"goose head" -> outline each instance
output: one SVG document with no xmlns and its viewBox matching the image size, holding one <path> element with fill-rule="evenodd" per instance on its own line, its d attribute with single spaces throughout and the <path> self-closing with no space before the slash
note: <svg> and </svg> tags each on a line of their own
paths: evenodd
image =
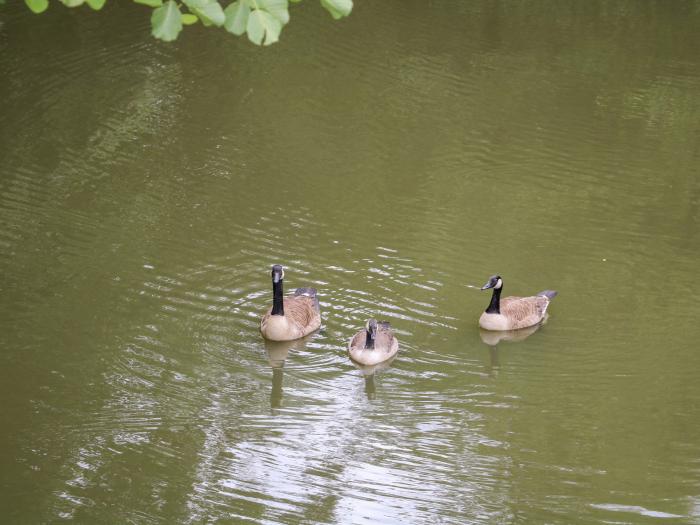
<svg viewBox="0 0 700 525">
<path fill-rule="evenodd" d="M 372 318 L 366 322 L 366 326 L 365 327 L 368 334 L 372 336 L 371 337 L 373 340 L 376 334 L 377 328 L 378 325 L 376 320 Z"/>
<path fill-rule="evenodd" d="M 282 266 L 283 265 L 276 264 L 272 266 L 271 275 L 273 284 L 276 284 L 280 282 L 284 279 L 284 270 Z"/>
<path fill-rule="evenodd" d="M 366 323 L 366 339 L 365 348 L 371 349 L 374 348 L 374 341 L 376 336 L 377 328 L 377 321 L 371 317 Z"/>
<path fill-rule="evenodd" d="M 498 275 L 494 275 L 489 278 L 487 283 L 480 290 L 485 290 L 493 288 L 497 290 L 501 290 L 503 283 L 502 278 Z"/>
</svg>

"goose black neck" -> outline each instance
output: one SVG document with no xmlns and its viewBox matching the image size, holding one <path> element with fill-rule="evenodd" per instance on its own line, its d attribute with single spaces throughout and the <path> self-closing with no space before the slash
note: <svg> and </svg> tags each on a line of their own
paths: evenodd
<svg viewBox="0 0 700 525">
<path fill-rule="evenodd" d="M 490 303 L 488 307 L 485 311 L 487 313 L 500 314 L 500 298 L 502 290 L 502 286 L 501 288 L 494 288 L 492 296 Z"/>
<path fill-rule="evenodd" d="M 366 332 L 366 336 L 365 349 L 374 349 L 375 341 L 372 334 L 368 329 Z"/>
<path fill-rule="evenodd" d="M 271 315 L 284 315 L 283 300 L 283 281 L 279 280 L 277 283 L 273 282 L 273 305 Z"/>
</svg>

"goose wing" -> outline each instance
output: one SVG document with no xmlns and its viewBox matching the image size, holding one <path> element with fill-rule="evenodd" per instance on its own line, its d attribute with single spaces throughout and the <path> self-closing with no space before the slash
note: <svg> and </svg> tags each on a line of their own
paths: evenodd
<svg viewBox="0 0 700 525">
<path fill-rule="evenodd" d="M 294 297 L 300 296 L 304 296 L 312 298 L 315 309 L 320 312 L 320 306 L 319 301 L 317 295 L 317 291 L 315 288 L 307 287 L 303 287 L 301 288 L 297 288 L 294 293 Z"/>
<path fill-rule="evenodd" d="M 390 329 L 384 329 L 378 323 L 378 329 L 375 338 L 374 349 L 367 351 L 391 352 L 392 348 L 398 342 Z M 354 335 L 350 341 L 349 345 L 350 349 L 365 349 L 366 339 L 366 330 L 361 330 Z"/>
<path fill-rule="evenodd" d="M 501 298 L 500 309 L 501 314 L 511 320 L 514 329 L 530 326 L 539 322 L 545 315 L 549 302 L 549 298 L 544 296 L 516 297 L 512 297 Z"/>
<path fill-rule="evenodd" d="M 306 335 L 320 327 L 321 321 L 317 298 L 316 298 L 314 289 L 314 297 L 302 294 L 284 298 L 284 313 L 288 320 L 297 326 L 304 335 Z"/>
<path fill-rule="evenodd" d="M 388 354 L 394 353 L 397 349 L 398 343 L 390 326 L 390 323 L 386 322 L 379 322 L 375 339 L 375 348 L 387 353 Z"/>
<path fill-rule="evenodd" d="M 351 349 L 364 349 L 365 344 L 366 340 L 366 330 L 361 330 L 354 335 L 350 342 L 349 347 Z"/>
</svg>

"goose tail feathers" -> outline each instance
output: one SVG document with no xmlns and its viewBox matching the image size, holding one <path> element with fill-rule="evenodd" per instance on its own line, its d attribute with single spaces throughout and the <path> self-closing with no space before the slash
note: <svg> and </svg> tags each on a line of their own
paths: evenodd
<svg viewBox="0 0 700 525">
<path fill-rule="evenodd" d="M 319 301 L 317 295 L 317 291 L 315 288 L 307 287 L 303 287 L 295 289 L 294 296 L 302 296 L 300 295 L 306 296 L 312 298 L 314 302 L 314 306 L 317 311 L 321 310 L 320 309 Z"/>
<path fill-rule="evenodd" d="M 538 293 L 537 296 L 542 296 L 546 297 L 550 300 L 552 300 L 558 293 L 557 291 L 553 290 L 545 290 Z"/>
</svg>

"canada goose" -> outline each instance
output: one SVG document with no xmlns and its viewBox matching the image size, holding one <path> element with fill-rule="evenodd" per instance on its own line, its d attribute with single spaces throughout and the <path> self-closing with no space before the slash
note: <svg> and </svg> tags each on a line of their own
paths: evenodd
<svg viewBox="0 0 700 525">
<path fill-rule="evenodd" d="M 260 330 L 264 338 L 274 341 L 289 341 L 304 337 L 321 326 L 321 320 L 319 302 L 314 288 L 297 288 L 293 296 L 283 297 L 283 287 L 284 271 L 282 265 L 273 265 L 271 273 L 273 288 L 273 306 L 261 317 Z"/>
<path fill-rule="evenodd" d="M 365 329 L 358 332 L 351 338 L 348 348 L 351 359 L 356 362 L 362 365 L 374 365 L 386 361 L 394 356 L 398 350 L 398 341 L 394 335 L 389 322 L 378 322 L 374 319 L 369 319 L 366 324 Z"/>
<path fill-rule="evenodd" d="M 493 288 L 493 294 L 489 305 L 479 319 L 479 324 L 483 329 L 497 331 L 522 329 L 537 324 L 544 318 L 550 301 L 557 295 L 557 291 L 547 290 L 543 291 L 534 296 L 524 297 L 506 297 L 501 300 L 501 295 L 503 284 L 502 278 L 498 275 L 493 275 L 481 289 L 484 290 Z"/>
</svg>

